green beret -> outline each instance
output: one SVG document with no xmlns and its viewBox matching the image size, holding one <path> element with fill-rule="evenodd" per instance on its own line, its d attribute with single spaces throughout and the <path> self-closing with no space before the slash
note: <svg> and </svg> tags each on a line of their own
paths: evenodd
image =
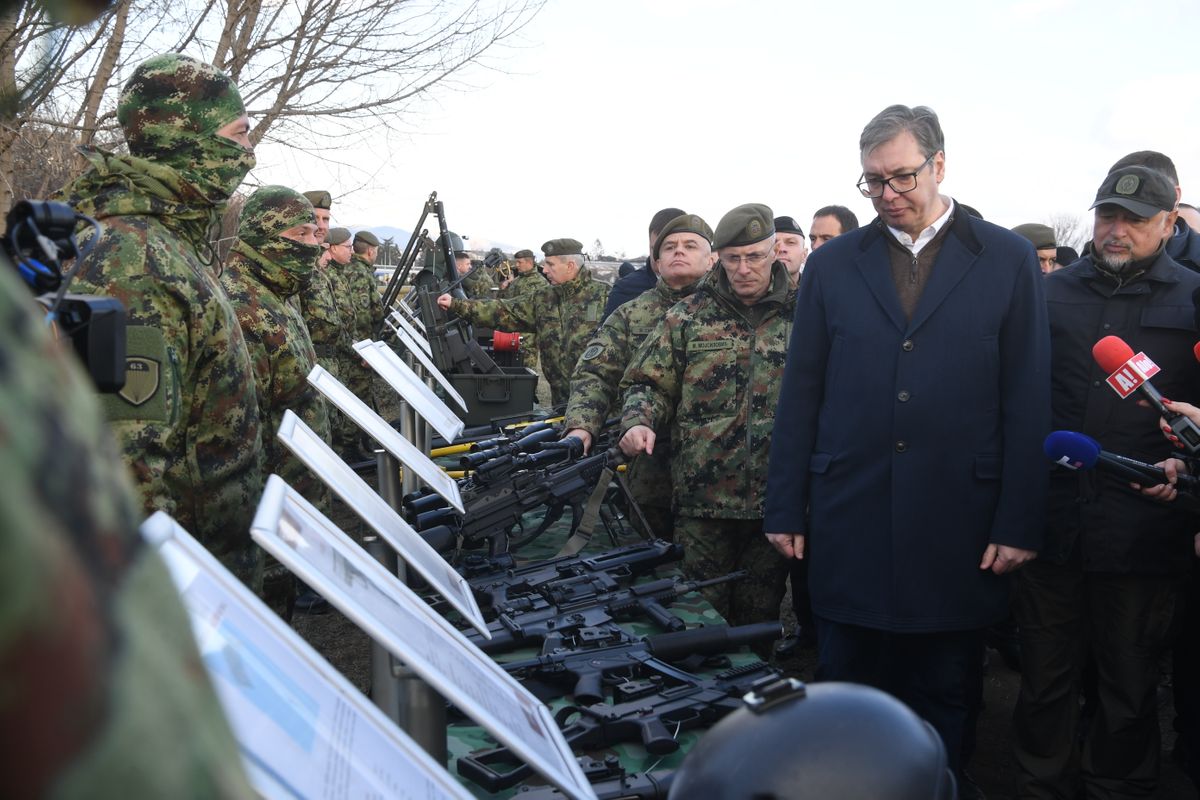
<svg viewBox="0 0 1200 800">
<path fill-rule="evenodd" d="M 325 243 L 332 245 L 340 245 L 350 240 L 352 235 L 348 228 L 341 227 L 331 228 L 327 233 Z"/>
<path fill-rule="evenodd" d="M 332 199 L 330 192 L 326 190 L 313 190 L 302 193 L 308 199 L 315 209 L 320 209 L 327 210 L 331 209 Z"/>
<path fill-rule="evenodd" d="M 531 250 L 527 249 L 523 249 L 518 251 L 514 254 L 514 260 L 519 259 L 526 258 L 531 259 L 535 259 L 535 255 Z"/>
<path fill-rule="evenodd" d="M 376 247 L 380 246 L 380 241 L 377 236 L 368 230 L 362 230 L 354 234 L 354 243 L 362 242 L 370 246 Z"/>
<path fill-rule="evenodd" d="M 301 224 L 316 224 L 312 205 L 304 196 L 289 188 L 277 185 L 267 185 L 259 188 L 247 199 L 239 216 L 238 239 L 257 249 L 278 238 L 280 233 Z"/>
<path fill-rule="evenodd" d="M 1050 226 L 1036 223 L 1027 223 L 1012 228 L 1013 232 L 1025 238 L 1031 242 L 1035 249 L 1057 248 L 1055 231 Z"/>
<path fill-rule="evenodd" d="M 653 250 L 653 258 L 658 259 L 661 245 L 668 235 L 678 233 L 692 233 L 700 236 L 711 244 L 714 232 L 702 218 L 694 214 L 683 214 L 669 221 L 660 231 Z"/>
<path fill-rule="evenodd" d="M 188 143 L 215 135 L 218 129 L 246 114 L 242 98 L 235 84 L 225 73 L 208 64 L 182 54 L 170 53 L 152 57 L 137 66 L 118 98 L 117 119 L 123 130 L 131 154 L 171 164 L 188 164 L 189 160 L 201 157 Z"/>
<path fill-rule="evenodd" d="M 716 228 L 712 244 L 717 249 L 734 246 L 743 246 L 753 244 L 766 239 L 775 234 L 774 215 L 771 208 L 763 204 L 752 203 L 738 206 L 723 216 Z"/>
<path fill-rule="evenodd" d="M 568 238 L 561 238 L 548 241 L 541 245 L 542 252 L 547 256 L 581 255 L 583 252 L 583 247 L 582 243 L 576 240 Z"/>
</svg>

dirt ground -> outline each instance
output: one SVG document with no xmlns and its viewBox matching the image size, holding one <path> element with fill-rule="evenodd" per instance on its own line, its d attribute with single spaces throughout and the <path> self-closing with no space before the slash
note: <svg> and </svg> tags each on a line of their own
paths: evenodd
<svg viewBox="0 0 1200 800">
<path fill-rule="evenodd" d="M 996 653 L 989 650 L 985 674 L 984 707 L 977 729 L 977 749 L 967 769 L 989 800 L 1007 800 L 1014 798 L 1016 768 L 1011 750 L 1011 715 L 1020 684 L 1020 675 L 1006 666 Z M 292 626 L 357 687 L 365 693 L 369 692 L 370 674 L 370 642 L 367 636 L 337 611 L 317 615 L 295 614 Z M 1159 694 L 1160 723 L 1163 734 L 1162 770 L 1157 800 L 1194 800 L 1199 796 L 1186 776 L 1169 755 L 1174 744 L 1172 694 L 1165 675 Z M 776 663 L 787 675 L 811 681 L 816 661 L 815 650 L 799 650 L 793 657 Z M 359 528 L 358 522 L 343 506 L 333 520 L 353 535 Z M 781 607 L 781 617 L 788 631 L 796 625 L 789 592 Z"/>
</svg>

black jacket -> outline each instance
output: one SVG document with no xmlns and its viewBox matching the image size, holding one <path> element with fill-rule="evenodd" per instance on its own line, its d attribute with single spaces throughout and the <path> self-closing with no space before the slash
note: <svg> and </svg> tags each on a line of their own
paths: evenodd
<svg viewBox="0 0 1200 800">
<path fill-rule="evenodd" d="M 1142 277 L 1118 289 L 1114 281 L 1097 271 L 1090 256 L 1047 276 L 1045 286 L 1051 329 L 1051 368 L 1053 428 L 1081 432 L 1098 440 L 1105 450 L 1154 464 L 1174 452 L 1157 427 L 1158 413 L 1137 403 L 1137 396 L 1122 400 L 1106 382 L 1107 375 L 1092 358 L 1092 346 L 1106 335 L 1120 336 L 1135 352 L 1143 352 L 1162 369 L 1151 381 L 1165 397 L 1200 403 L 1200 367 L 1191 351 L 1197 339 L 1192 293 L 1200 287 L 1200 275 L 1183 268 L 1163 252 Z M 1196 519 L 1174 508 L 1142 498 L 1123 481 L 1094 471 L 1078 473 L 1053 467 L 1044 547 L 1039 557 L 1056 563 L 1079 562 L 1085 571 L 1144 574 L 1178 573 L 1189 568 L 1193 532 L 1200 528 Z"/>
<path fill-rule="evenodd" d="M 1166 249 L 1168 255 L 1177 262 L 1183 266 L 1194 271 L 1200 272 L 1200 235 L 1194 231 L 1182 219 L 1177 219 L 1173 236 L 1167 240 Z"/>
<path fill-rule="evenodd" d="M 654 287 L 657 283 L 657 275 L 652 271 L 648 262 L 645 266 L 616 281 L 609 294 L 608 300 L 603 312 L 603 319 L 605 319 L 620 306 Z"/>
</svg>

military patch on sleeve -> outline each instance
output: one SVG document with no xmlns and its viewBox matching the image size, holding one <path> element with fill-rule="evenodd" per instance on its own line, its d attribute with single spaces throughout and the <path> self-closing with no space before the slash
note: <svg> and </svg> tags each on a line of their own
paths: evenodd
<svg viewBox="0 0 1200 800">
<path fill-rule="evenodd" d="M 581 360 L 588 361 L 596 358 L 604 352 L 604 347 L 599 344 L 592 344 L 587 347 L 581 356 Z"/>
<path fill-rule="evenodd" d="M 168 355 L 165 339 L 160 329 L 152 327 L 131 325 L 126 328 L 126 367 L 124 387 L 116 394 L 100 395 L 107 417 L 111 420 L 165 421 L 167 417 L 167 393 L 162 386 L 168 364 Z"/>
</svg>

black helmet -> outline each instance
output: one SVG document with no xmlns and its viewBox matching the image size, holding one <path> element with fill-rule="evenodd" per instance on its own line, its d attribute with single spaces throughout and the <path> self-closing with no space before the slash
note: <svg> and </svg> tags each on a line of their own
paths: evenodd
<svg viewBox="0 0 1200 800">
<path fill-rule="evenodd" d="M 671 783 L 670 800 L 701 797 L 707 800 L 923 800 L 953 800 L 957 793 L 943 743 L 933 728 L 901 702 L 877 689 L 850 683 L 822 683 L 809 686 L 787 678 L 745 695 L 746 704 L 713 727 L 688 754 Z"/>
</svg>

